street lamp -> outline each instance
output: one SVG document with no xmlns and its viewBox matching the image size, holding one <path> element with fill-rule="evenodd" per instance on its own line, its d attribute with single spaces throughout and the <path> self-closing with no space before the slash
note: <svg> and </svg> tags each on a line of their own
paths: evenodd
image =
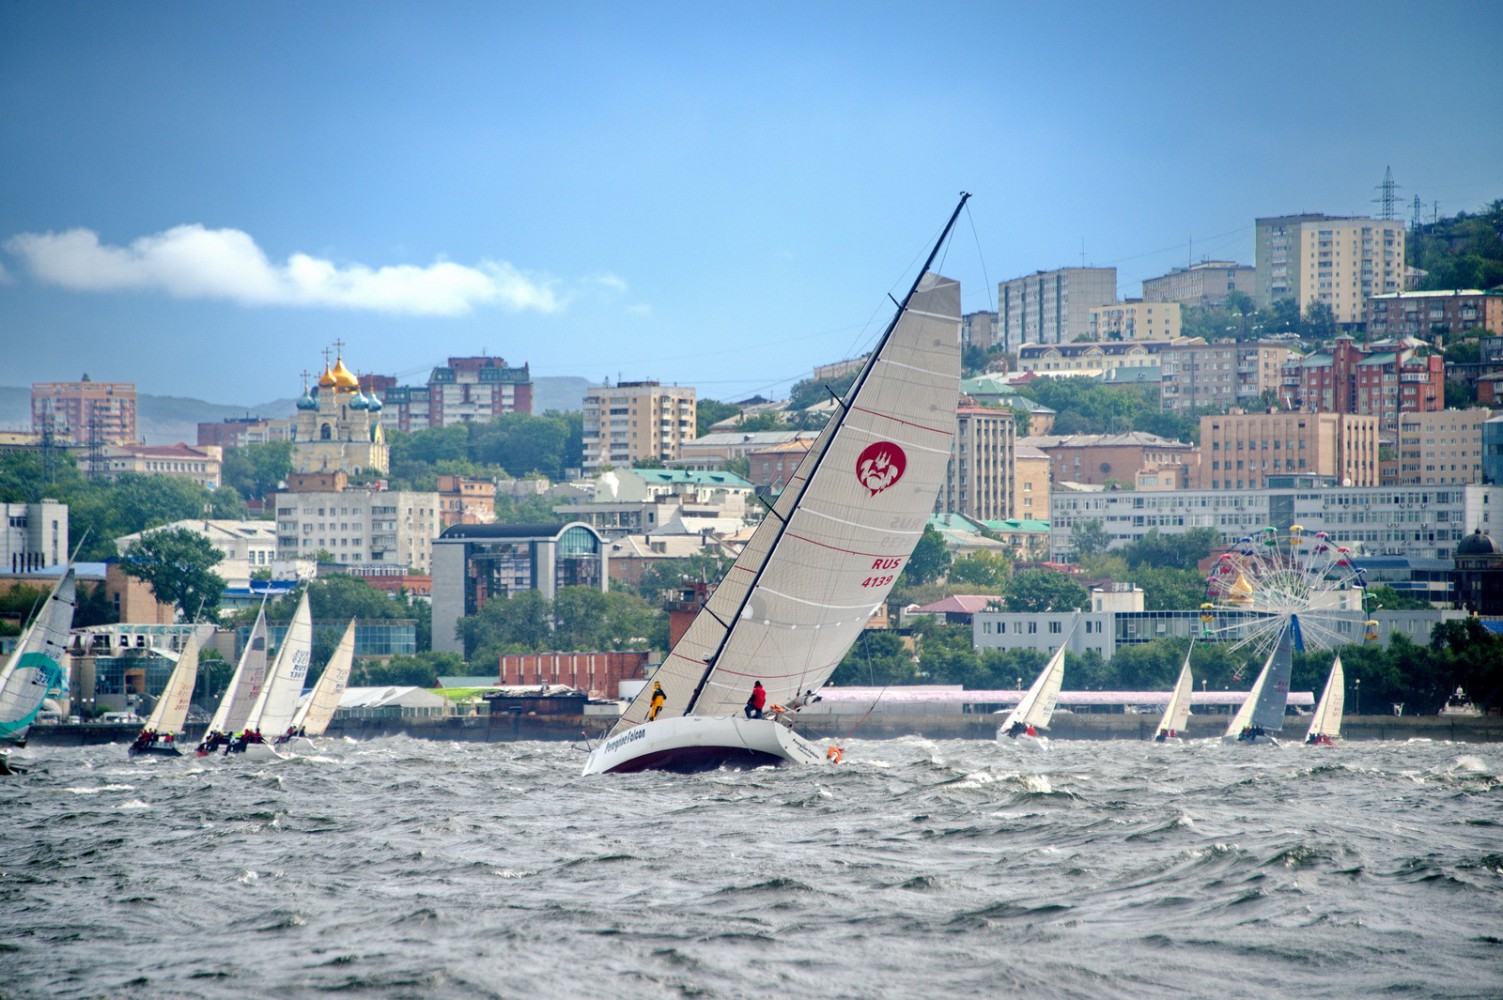
<svg viewBox="0 0 1503 1000">
<path fill-rule="evenodd" d="M 1355 678 L 1354 681 L 1355 691 L 1355 695 L 1354 699 L 1355 703 L 1355 710 L 1354 714 L 1360 716 L 1360 678 Z"/>
</svg>

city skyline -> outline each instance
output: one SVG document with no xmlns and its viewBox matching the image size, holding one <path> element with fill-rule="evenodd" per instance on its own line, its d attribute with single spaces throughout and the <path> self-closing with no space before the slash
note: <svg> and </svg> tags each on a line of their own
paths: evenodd
<svg viewBox="0 0 1503 1000">
<path fill-rule="evenodd" d="M 1118 267 L 1118 297 L 1137 296 L 1142 280 L 1207 257 L 1253 264 L 1254 218 L 1295 212 L 1374 216 L 1385 169 L 1393 169 L 1401 219 L 1415 194 L 1445 214 L 1475 210 L 1502 194 L 1493 167 L 1503 155 L 1503 100 L 1483 48 L 1454 44 L 1503 25 L 1501 9 L 1483 3 L 1268 5 L 1256 17 L 1173 5 L 1086 5 L 1066 23 L 1049 11 L 957 2 L 915 11 L 889 4 L 704 8 L 682 3 L 518 9 L 481 4 L 278 7 L 170 3 L 117 7 L 67 3 L 0 7 L 0 129 L 10 150 L 0 169 L 0 338 L 8 349 L 7 384 L 94 378 L 134 382 L 142 392 L 248 405 L 293 396 L 324 345 L 343 338 L 351 367 L 419 383 L 444 357 L 489 353 L 548 376 L 693 384 L 703 398 L 778 397 L 818 365 L 861 353 L 880 332 L 960 190 L 974 193 L 940 268 L 962 281 L 965 311 L 994 309 L 997 283 L 1038 270 L 1081 264 Z M 1403 141 L 1426 116 L 1454 107 L 1468 102 L 1442 141 Z M 1400 55 L 1387 59 L 1373 36 L 1391 36 Z"/>
</svg>

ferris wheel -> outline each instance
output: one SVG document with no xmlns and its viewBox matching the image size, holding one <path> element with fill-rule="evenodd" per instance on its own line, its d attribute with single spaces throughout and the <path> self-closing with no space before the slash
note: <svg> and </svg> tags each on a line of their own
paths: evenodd
<svg viewBox="0 0 1503 1000">
<path fill-rule="evenodd" d="M 1201 612 L 1203 638 L 1229 643 L 1231 649 L 1251 648 L 1261 654 L 1269 651 L 1286 628 L 1297 618 L 1299 649 L 1330 649 L 1353 641 L 1348 631 L 1354 619 L 1362 622 L 1362 637 L 1370 641 L 1377 637 L 1377 623 L 1365 615 L 1366 573 L 1356 562 L 1351 551 L 1324 532 L 1308 533 L 1298 524 L 1285 530 L 1269 527 L 1238 540 L 1214 564 L 1208 576 Z"/>
</svg>

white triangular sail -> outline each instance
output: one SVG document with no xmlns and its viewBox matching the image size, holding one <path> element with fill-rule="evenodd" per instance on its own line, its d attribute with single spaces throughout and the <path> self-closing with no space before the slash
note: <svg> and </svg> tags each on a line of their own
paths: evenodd
<svg viewBox="0 0 1503 1000">
<path fill-rule="evenodd" d="M 261 692 L 244 723 L 244 729 L 261 732 L 267 739 L 283 733 L 289 727 L 311 661 L 312 641 L 312 624 L 307 592 L 304 591 Z"/>
<path fill-rule="evenodd" d="M 1157 731 L 1160 734 L 1171 733 L 1182 736 L 1192 713 L 1191 708 L 1194 681 L 1190 661 L 1191 654 L 1188 650 L 1177 682 L 1172 692 Z"/>
<path fill-rule="evenodd" d="M 1314 712 L 1307 736 L 1307 742 L 1323 736 L 1333 740 L 1340 737 L 1344 706 L 1344 670 L 1338 653 L 1334 658 L 1331 670 Z"/>
<path fill-rule="evenodd" d="M 1079 620 L 1078 614 L 1059 646 L 1018 704 L 1002 723 L 999 731 L 1006 732 L 1018 723 L 1038 729 L 1048 728 L 1057 703 L 1063 680 L 1067 647 Z"/>
<path fill-rule="evenodd" d="M 1227 728 L 1225 736 L 1238 738 L 1246 727 L 1260 728 L 1266 732 L 1282 731 L 1292 670 L 1292 655 L 1299 636 L 1298 619 L 1292 616 L 1277 640 L 1247 697 Z"/>
<path fill-rule="evenodd" d="M 0 673 L 0 740 L 21 741 L 40 710 L 49 690 L 66 684 L 63 668 L 76 601 L 75 571 L 70 563 L 27 629 Z"/>
<path fill-rule="evenodd" d="M 301 728 L 304 735 L 311 737 L 322 735 L 326 730 L 338 707 L 348 684 L 354 656 L 356 622 L 352 619 L 309 696 L 298 708 L 291 724 L 294 728 Z"/>
<path fill-rule="evenodd" d="M 830 420 L 754 535 L 654 677 L 668 698 L 659 718 L 691 715 L 739 715 L 755 681 L 762 680 L 769 703 L 783 704 L 806 690 L 819 690 L 887 596 L 925 528 L 950 455 L 958 400 L 960 296 L 958 282 L 926 271 L 883 342 L 858 375 L 842 411 Z M 617 734 L 646 720 L 651 686 L 634 700 L 612 731 Z"/>
<path fill-rule="evenodd" d="M 264 683 L 267 664 L 268 633 L 263 602 L 239 661 L 208 728 L 208 732 L 233 733 L 242 729 L 252 706 L 258 698 Z"/>
<path fill-rule="evenodd" d="M 162 734 L 181 732 L 187 717 L 198 672 L 200 643 L 196 635 L 190 634 L 164 689 L 159 697 L 144 727 L 146 731 Z"/>
</svg>

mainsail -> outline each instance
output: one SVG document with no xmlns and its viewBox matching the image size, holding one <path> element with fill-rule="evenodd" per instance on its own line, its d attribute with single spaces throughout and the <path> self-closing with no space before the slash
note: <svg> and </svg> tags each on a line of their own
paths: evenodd
<svg viewBox="0 0 1503 1000">
<path fill-rule="evenodd" d="M 1158 728 L 1157 733 L 1171 732 L 1177 734 L 1182 734 L 1191 715 L 1191 703 L 1194 683 L 1190 662 L 1191 651 L 1187 650 L 1186 656 L 1178 679 Z"/>
<path fill-rule="evenodd" d="M 309 696 L 297 710 L 291 724 L 295 728 L 301 728 L 304 735 L 311 737 L 322 735 L 329 725 L 346 689 L 353 662 L 356 622 L 352 619 Z"/>
<path fill-rule="evenodd" d="M 1267 732 L 1282 731 L 1292 670 L 1292 656 L 1296 645 L 1301 643 L 1297 616 L 1291 616 L 1242 706 L 1232 720 L 1224 734 L 1228 737 L 1238 737 L 1246 727 L 1260 728 Z"/>
<path fill-rule="evenodd" d="M 200 643 L 196 635 L 190 634 L 162 693 L 158 698 L 144 729 L 158 734 L 181 733 L 186 720 L 198 672 Z"/>
<path fill-rule="evenodd" d="M 763 682 L 770 705 L 822 687 L 888 594 L 927 524 L 951 449 L 958 396 L 960 299 L 959 283 L 925 270 L 844 400 L 725 577 L 654 676 L 668 697 L 659 717 L 739 715 L 755 680 Z M 652 691 L 649 686 L 633 701 L 611 733 L 621 733 L 645 721 Z"/>
<path fill-rule="evenodd" d="M 1005 733 L 1018 723 L 1040 729 L 1046 729 L 1051 721 L 1062 685 L 1067 647 L 1079 620 L 1078 614 L 1052 656 L 1018 704 L 1002 723 L 999 731 Z"/>
<path fill-rule="evenodd" d="M 22 741 L 41 708 L 49 689 L 63 686 L 65 682 L 62 665 L 68 642 L 76 599 L 75 571 L 70 564 L 25 632 L 12 655 L 0 673 L 0 740 Z"/>
<path fill-rule="evenodd" d="M 284 732 L 291 722 L 311 660 L 312 640 L 312 624 L 307 593 L 305 589 L 257 701 L 252 707 L 245 723 L 245 729 L 262 732 L 267 737 Z"/>
<path fill-rule="evenodd" d="M 263 602 L 239 661 L 207 731 L 229 733 L 240 731 L 263 686 L 267 662 L 267 628 Z"/>
<path fill-rule="evenodd" d="M 1323 736 L 1333 739 L 1339 738 L 1344 710 L 1344 670 L 1338 653 L 1334 659 L 1328 679 L 1315 709 L 1307 735 L 1307 742 Z"/>
</svg>

